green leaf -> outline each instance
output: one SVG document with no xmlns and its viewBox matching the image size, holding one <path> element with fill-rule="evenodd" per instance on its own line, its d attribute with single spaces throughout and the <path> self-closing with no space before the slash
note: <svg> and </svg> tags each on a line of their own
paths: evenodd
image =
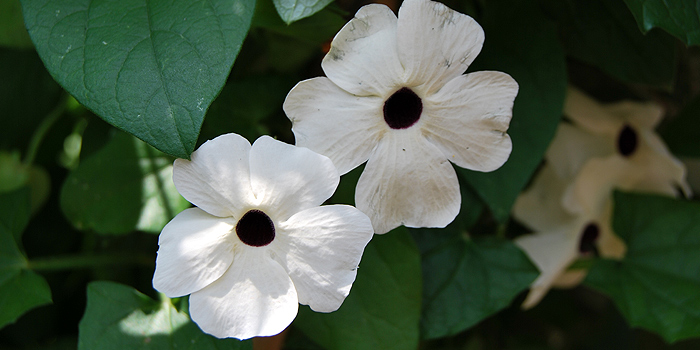
<svg viewBox="0 0 700 350">
<path fill-rule="evenodd" d="M 276 9 L 282 19 L 288 24 L 312 15 L 321 10 L 334 0 L 273 0 Z"/>
<path fill-rule="evenodd" d="M 0 46 L 4 46 L 16 48 L 33 48 L 33 45 L 29 36 L 25 28 L 22 16 L 21 5 L 20 0 L 3 0 L 0 4 Z"/>
<path fill-rule="evenodd" d="M 692 101 L 677 115 L 672 118 L 667 118 L 661 128 L 660 133 L 670 150 L 676 155 L 690 157 L 700 157 L 700 144 L 697 142 L 700 137 L 700 95 Z"/>
<path fill-rule="evenodd" d="M 287 24 L 281 20 L 270 0 L 259 0 L 256 5 L 255 14 L 252 25 L 254 27 L 264 28 L 282 35 L 295 38 L 303 41 L 318 44 L 328 41 L 342 28 L 346 21 L 337 10 L 328 7 L 320 11 L 313 16 L 304 19 L 291 24 Z"/>
<path fill-rule="evenodd" d="M 186 312 L 175 308 L 167 297 L 163 296 L 161 301 L 155 301 L 130 287 L 111 282 L 100 282 L 89 283 L 87 291 L 87 306 L 83 317 L 79 325 L 79 338 L 78 349 L 84 350 L 93 349 L 109 350 L 136 349 L 200 349 L 205 350 L 214 349 L 218 350 L 229 349 L 252 349 L 251 341 L 243 342 L 233 339 L 218 339 L 204 333 L 192 322 Z"/>
<path fill-rule="evenodd" d="M 625 0 L 625 2 L 634 16 L 641 31 L 646 32 L 655 27 L 660 27 L 683 41 L 689 45 L 696 45 L 700 44 L 700 2 L 693 0 Z"/>
<path fill-rule="evenodd" d="M 570 56 L 599 68 L 609 75 L 626 82 L 668 87 L 672 84 L 676 67 L 676 40 L 668 34 L 658 30 L 643 34 L 638 30 L 634 18 L 621 0 L 573 0 L 567 1 L 547 0 L 548 9 L 557 20 L 565 49 Z"/>
<path fill-rule="evenodd" d="M 625 258 L 620 261 L 601 259 L 594 264 L 585 280 L 586 284 L 609 295 L 631 326 L 644 328 L 657 332 L 669 342 L 700 336 L 700 294 L 698 290 L 700 283 L 700 253 L 700 204 L 661 196 L 619 193 L 615 193 L 613 226 L 616 233 L 626 241 L 628 249 Z"/>
<path fill-rule="evenodd" d="M 118 132 L 104 148 L 85 159 L 66 179 L 61 192 L 61 208 L 68 219 L 79 229 L 92 229 L 99 233 L 117 234 L 130 232 L 136 229 L 154 233 L 160 232 L 166 223 L 181 211 L 191 205 L 178 194 L 172 181 L 172 158 L 156 150 L 127 134 Z"/>
<path fill-rule="evenodd" d="M 347 349 L 414 349 L 418 347 L 421 291 L 421 284 L 419 254 L 411 238 L 403 227 L 383 235 L 375 235 L 365 250 L 358 272 L 357 278 L 348 297 L 338 311 L 326 314 L 313 312 L 307 307 L 302 307 L 294 323 L 310 338 L 328 350 Z"/>
<path fill-rule="evenodd" d="M 134 135 L 166 153 L 187 159 L 194 148 L 206 110 L 223 86 L 249 27 L 255 0 L 190 0 L 186 1 L 142 0 L 108 1 L 102 0 L 22 0 L 25 21 L 38 52 L 53 77 L 79 101 L 109 123 Z"/>
<path fill-rule="evenodd" d="M 508 133 L 512 138 L 513 150 L 508 161 L 499 169 L 490 173 L 480 173 L 458 168 L 458 170 L 484 200 L 498 221 L 504 222 L 508 219 L 511 206 L 539 164 L 560 120 L 567 80 L 563 50 L 560 46 L 555 25 L 545 17 L 541 11 L 529 1 L 518 0 L 516 1 L 490 1 L 485 3 L 485 15 L 482 23 L 486 36 L 484 48 L 469 71 L 492 70 L 502 71 L 509 74 L 518 82 L 520 89 L 515 101 L 513 116 Z"/>
<path fill-rule="evenodd" d="M 514 297 L 527 288 L 534 279 L 538 276 L 539 272 L 523 252 L 518 249 L 512 242 L 501 239 L 489 238 L 469 239 L 467 231 L 456 229 L 457 225 L 451 225 L 444 229 L 413 229 L 411 232 L 421 251 L 423 272 L 423 307 L 421 323 L 421 336 L 428 339 L 453 335 L 471 327 L 509 305 Z"/>
<path fill-rule="evenodd" d="M 31 309 L 51 302 L 51 292 L 47 283 L 42 277 L 27 269 L 27 259 L 22 253 L 18 244 L 22 234 L 29 220 L 30 205 L 29 192 L 26 188 L 13 192 L 0 195 L 0 328 L 14 322 L 22 315 Z"/>
</svg>

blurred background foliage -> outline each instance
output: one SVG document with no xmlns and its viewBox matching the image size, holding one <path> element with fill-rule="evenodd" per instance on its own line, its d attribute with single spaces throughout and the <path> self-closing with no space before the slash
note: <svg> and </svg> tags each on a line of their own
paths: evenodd
<svg viewBox="0 0 700 350">
<path fill-rule="evenodd" d="M 633 328 L 609 296 L 586 286 L 553 291 L 536 307 L 526 312 L 518 308 L 538 271 L 510 239 L 526 231 L 510 217 L 511 205 L 536 172 L 560 119 L 567 84 L 575 85 L 601 101 L 654 100 L 668 111 L 659 131 L 674 154 L 688 160 L 691 184 L 700 191 L 700 167 L 693 158 L 700 157 L 700 67 L 698 1 L 681 0 L 668 6 L 665 1 L 613 0 L 444 0 L 445 5 L 476 18 L 486 32 L 485 48 L 468 71 L 499 70 L 511 74 L 520 86 L 510 130 L 515 149 L 506 165 L 494 173 L 475 173 L 459 168 L 463 204 L 458 218 L 445 229 L 399 229 L 373 239 L 365 253 L 353 291 L 338 312 L 318 315 L 303 305 L 293 325 L 279 337 L 252 341 L 217 340 L 200 332 L 187 315 L 187 298 L 169 300 L 151 287 L 158 233 L 173 216 L 190 205 L 176 193 L 171 180 L 173 155 L 185 156 L 204 141 L 232 131 L 252 140 L 267 134 L 292 144 L 291 124 L 280 108 L 288 91 L 300 80 L 323 75 L 320 62 L 335 34 L 366 1 L 228 0 L 233 4 L 255 5 L 230 31 L 243 45 L 217 52 L 227 62 L 213 79 L 207 96 L 196 107 L 207 113 L 200 128 L 192 125 L 193 143 L 180 154 L 161 144 L 149 145 L 105 122 L 91 111 L 101 111 L 101 97 L 86 86 L 75 85 L 62 66 L 48 57 L 57 48 L 47 46 L 51 37 L 35 25 L 31 40 L 24 27 L 45 8 L 62 6 L 65 1 L 0 1 L 0 328 L 0 349 L 210 349 L 268 348 L 307 349 L 700 349 L 700 292 L 687 297 L 684 325 L 695 329 L 669 343 L 658 329 Z M 343 176 L 340 187 L 330 202 L 352 204 L 361 167 Z M 134 134 L 150 129 L 131 130 L 127 116 L 111 123 Z M 618 196 L 621 203 L 635 203 L 654 199 Z M 396 11 L 401 3 L 397 0 L 383 0 Z M 697 219 L 697 206 L 682 207 Z M 120 2 L 82 1 L 118 7 Z M 596 274 L 595 285 L 605 279 Z"/>
</svg>

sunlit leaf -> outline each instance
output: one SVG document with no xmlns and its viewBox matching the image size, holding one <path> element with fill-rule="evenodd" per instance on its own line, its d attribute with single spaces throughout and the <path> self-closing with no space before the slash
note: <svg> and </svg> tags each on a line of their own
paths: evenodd
<svg viewBox="0 0 700 350">
<path fill-rule="evenodd" d="M 515 1 L 490 1 L 485 3 L 484 16 L 482 23 L 486 37 L 483 50 L 469 71 L 492 70 L 502 71 L 511 75 L 518 83 L 520 88 L 514 105 L 513 116 L 508 133 L 512 138 L 513 150 L 508 161 L 499 169 L 490 173 L 474 172 L 458 168 L 461 173 L 484 200 L 499 221 L 504 222 L 508 217 L 515 199 L 539 164 L 556 128 L 561 115 L 566 86 L 566 76 L 564 56 L 557 34 L 556 26 L 543 15 L 540 10 L 529 1 L 519 0 Z"/>
<path fill-rule="evenodd" d="M 136 229 L 156 233 L 160 232 L 164 225 L 178 213 L 190 205 L 176 190 L 172 181 L 172 166 L 173 158 L 158 151 L 129 135 L 119 131 L 104 148 L 85 159 L 67 178 L 61 192 L 61 207 L 73 225 L 80 229 L 92 229 L 99 233 L 117 234 L 130 232 Z"/>
<path fill-rule="evenodd" d="M 365 250 L 358 272 L 357 278 L 350 293 L 339 310 L 328 314 L 316 313 L 305 307 L 300 308 L 299 315 L 293 324 L 302 330 L 308 337 L 329 350 L 348 349 L 414 349 L 418 347 L 421 291 L 421 284 L 419 254 L 411 238 L 402 227 L 384 235 L 375 235 Z"/>
<path fill-rule="evenodd" d="M 0 328 L 14 322 L 22 315 L 31 309 L 51 302 L 51 291 L 46 281 L 41 277 L 28 269 L 26 258 L 21 251 L 18 243 L 29 219 L 30 206 L 29 191 L 24 188 L 17 191 L 0 195 Z"/>
<path fill-rule="evenodd" d="M 256 3 L 255 15 L 251 26 L 264 28 L 283 35 L 304 41 L 316 43 L 322 43 L 330 40 L 342 27 L 347 21 L 337 12 L 328 7 L 320 11 L 313 16 L 290 24 L 283 22 L 277 12 L 270 0 L 261 0 Z"/>
<path fill-rule="evenodd" d="M 80 102 L 110 123 L 136 136 L 166 153 L 187 159 L 194 148 L 206 110 L 224 84 L 236 56 L 247 33 L 253 13 L 255 0 L 190 0 L 186 1 L 142 0 L 108 1 L 104 0 L 22 0 L 25 22 L 38 52 L 53 77 Z"/>
<path fill-rule="evenodd" d="M 616 233 L 627 242 L 628 249 L 625 258 L 620 261 L 602 259 L 594 264 L 585 280 L 586 284 L 609 295 L 632 327 L 641 327 L 657 332 L 669 342 L 700 336 L 700 263 L 700 204 L 664 197 L 649 195 L 616 193 L 613 226 Z"/>
<path fill-rule="evenodd" d="M 218 339 L 202 332 L 190 319 L 189 315 L 183 310 L 176 309 L 168 298 L 163 296 L 162 300 L 156 301 L 130 287 L 111 282 L 94 282 L 88 285 L 86 311 L 79 325 L 79 338 L 78 349 L 85 350 L 161 349 L 224 350 L 252 349 L 251 342 L 243 342 L 233 339 Z"/>
<path fill-rule="evenodd" d="M 625 2 L 633 14 L 641 30 L 645 32 L 655 27 L 659 27 L 665 30 L 684 41 L 687 45 L 696 45 L 700 44 L 700 2 L 693 0 L 625 0 Z"/>
<path fill-rule="evenodd" d="M 321 10 L 334 0 L 273 0 L 276 9 L 282 19 L 288 24 L 312 15 Z"/>
</svg>

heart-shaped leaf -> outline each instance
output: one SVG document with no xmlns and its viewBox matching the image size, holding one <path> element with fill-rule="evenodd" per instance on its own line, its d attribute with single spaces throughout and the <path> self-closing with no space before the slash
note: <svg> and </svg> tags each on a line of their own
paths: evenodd
<svg viewBox="0 0 700 350">
<path fill-rule="evenodd" d="M 626 194 L 617 192 L 615 196 L 613 226 L 615 231 L 627 244 L 627 253 L 623 260 L 619 261 L 602 259 L 594 264 L 585 280 L 586 284 L 609 295 L 632 326 L 645 328 L 657 332 L 669 342 L 700 336 L 700 294 L 697 289 L 700 284 L 700 212 L 700 204 L 652 195 Z"/>
<path fill-rule="evenodd" d="M 38 52 L 52 76 L 79 101 L 109 123 L 134 135 L 164 152 L 177 157 L 188 158 L 194 148 L 206 110 L 223 86 L 249 28 L 256 0 L 191 0 L 185 1 L 149 0 L 22 0 L 25 22 Z"/>
</svg>

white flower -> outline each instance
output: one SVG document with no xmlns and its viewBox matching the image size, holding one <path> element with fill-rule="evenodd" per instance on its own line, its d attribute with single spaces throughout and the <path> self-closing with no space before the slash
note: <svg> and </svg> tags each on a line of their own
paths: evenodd
<svg viewBox="0 0 700 350">
<path fill-rule="evenodd" d="M 507 130 L 518 85 L 509 75 L 500 72 L 486 71 L 462 75 L 481 50 L 484 38 L 483 29 L 470 17 L 456 12 L 439 3 L 426 0 L 405 0 L 397 17 L 387 6 L 374 4 L 362 7 L 351 21 L 344 26 L 332 41 L 331 49 L 321 64 L 327 76 L 302 81 L 290 91 L 284 104 L 284 110 L 292 122 L 297 144 L 328 156 L 343 174 L 367 161 L 367 165 L 358 182 L 355 197 L 357 208 L 370 215 L 376 233 L 384 233 L 400 225 L 412 227 L 444 227 L 452 221 L 458 213 L 461 201 L 456 173 L 450 162 L 464 168 L 480 171 L 492 171 L 500 167 L 509 157 L 512 146 Z"/>
<path fill-rule="evenodd" d="M 578 284 L 585 276 L 585 270 L 566 270 L 571 263 L 594 252 L 603 257 L 619 259 L 624 256 L 626 249 L 624 242 L 614 234 L 611 224 L 612 210 L 612 191 L 617 190 L 648 192 L 676 196 L 681 192 L 687 195 L 691 192 L 685 180 L 685 167 L 672 156 L 654 130 L 664 112 L 656 105 L 651 103 L 622 102 L 603 106 L 575 88 L 569 88 L 564 113 L 573 124 L 562 123 L 546 154 L 546 163 L 529 188 L 517 200 L 514 207 L 514 216 L 537 233 L 516 238 L 516 243 L 526 252 L 541 271 L 541 275 L 533 283 L 529 294 L 523 304 L 524 309 L 536 305 L 551 287 L 568 287 Z"/>
<path fill-rule="evenodd" d="M 191 155 L 191 161 L 180 159 L 175 161 L 173 179 L 177 189 L 184 197 L 199 207 L 185 210 L 174 218 L 161 232 L 153 282 L 154 288 L 170 297 L 178 297 L 190 294 L 190 315 L 203 331 L 218 337 L 233 337 L 241 339 L 277 334 L 286 328 L 297 315 L 298 303 L 307 304 L 315 311 L 330 312 L 338 309 L 349 292 L 364 248 L 374 234 L 368 217 L 353 207 L 342 205 L 318 206 L 332 195 L 339 182 L 339 175 L 330 160 L 307 149 L 288 145 L 263 135 L 252 145 L 244 138 L 235 134 L 225 134 L 205 143 Z"/>
</svg>

